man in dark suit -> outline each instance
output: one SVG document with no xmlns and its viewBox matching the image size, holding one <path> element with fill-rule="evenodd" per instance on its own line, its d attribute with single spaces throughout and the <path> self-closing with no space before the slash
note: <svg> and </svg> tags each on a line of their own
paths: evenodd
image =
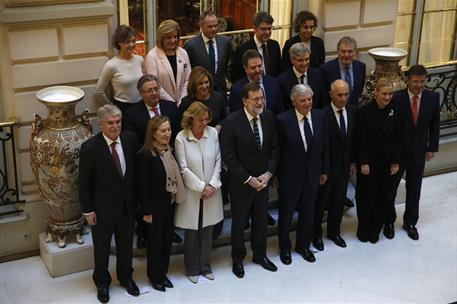
<svg viewBox="0 0 457 304">
<path fill-rule="evenodd" d="M 243 108 L 233 113 L 224 121 L 220 137 L 222 158 L 228 169 L 228 184 L 231 201 L 232 223 L 231 227 L 233 272 L 238 278 L 242 278 L 244 274 L 243 260 L 246 254 L 246 250 L 243 240 L 243 231 L 249 215 L 252 208 L 251 245 L 253 253 L 253 262 L 259 264 L 265 269 L 271 271 L 276 271 L 277 267 L 266 257 L 268 183 L 276 170 L 278 154 L 276 131 L 273 114 L 269 111 L 264 109 L 264 96 L 261 88 L 256 82 L 250 82 L 245 85 L 242 91 Z"/>
<path fill-rule="evenodd" d="M 299 34 L 292 37 L 285 42 L 282 52 L 282 69 L 285 70 L 292 66 L 291 59 L 289 55 L 289 48 L 296 43 L 302 42 L 306 44 L 310 50 L 310 66 L 314 68 L 319 68 L 324 63 L 325 57 L 325 49 L 323 40 L 320 38 L 312 35 L 317 27 L 318 21 L 316 16 L 309 11 L 304 10 L 298 13 L 294 21 L 293 27 L 295 32 Z"/>
<path fill-rule="evenodd" d="M 123 120 L 124 124 L 124 130 L 134 132 L 137 136 L 140 148 L 143 145 L 145 136 L 146 127 L 149 119 L 157 115 L 161 115 L 166 116 L 170 119 L 172 127 L 172 138 L 175 138 L 180 129 L 178 121 L 178 113 L 176 103 L 171 101 L 160 99 L 160 84 L 158 78 L 153 75 L 144 75 L 138 80 L 137 88 L 142 99 L 142 100 L 128 109 Z M 138 211 L 136 222 L 136 228 L 137 240 L 136 245 L 138 249 L 142 249 L 146 247 L 147 233 L 146 223 L 142 219 L 142 214 Z M 175 242 L 181 242 L 180 237 L 177 235 L 174 235 Z"/>
<path fill-rule="evenodd" d="M 289 55 L 292 66 L 279 75 L 278 80 L 280 86 L 285 110 L 290 109 L 292 106 L 290 98 L 290 93 L 293 86 L 300 83 L 309 85 L 313 91 L 313 108 L 320 108 L 322 104 L 324 92 L 323 77 L 320 70 L 309 66 L 310 60 L 310 49 L 303 43 L 299 42 L 291 46 L 289 50 L 290 55 Z"/>
<path fill-rule="evenodd" d="M 320 187 L 315 212 L 313 240 L 314 247 L 320 251 L 324 250 L 324 244 L 322 240 L 322 229 L 321 225 L 323 217 L 324 211 L 327 207 L 328 212 L 327 223 L 327 237 L 340 247 L 346 247 L 346 243 L 340 234 L 340 229 L 348 183 L 348 177 L 355 175 L 355 162 L 352 149 L 355 137 L 355 127 L 357 107 L 347 104 L 349 96 L 349 91 L 348 84 L 342 80 L 335 80 L 331 85 L 330 98 L 331 96 L 331 103 L 322 109 L 328 124 L 330 165 L 328 179 L 326 183 Z"/>
<path fill-rule="evenodd" d="M 232 64 L 231 81 L 233 83 L 245 76 L 245 71 L 242 65 L 242 59 L 244 52 L 251 49 L 253 50 L 257 50 L 262 56 L 264 60 L 263 65 L 263 71 L 265 75 L 273 76 L 276 77 L 281 71 L 281 53 L 279 44 L 276 40 L 270 39 L 272 32 L 274 19 L 269 13 L 262 11 L 255 14 L 253 21 L 254 37 L 239 46 L 236 51 L 234 60 Z"/>
<path fill-rule="evenodd" d="M 79 193 L 82 209 L 88 223 L 91 227 L 94 251 L 94 258 L 95 266 L 93 274 L 93 279 L 98 289 L 97 296 L 100 302 L 105 303 L 109 302 L 109 287 L 112 280 L 108 270 L 111 240 L 113 232 L 115 236 L 117 260 L 116 267 L 117 277 L 121 285 L 125 287 L 128 293 L 134 296 L 138 296 L 140 292 L 132 277 L 132 254 L 133 228 L 136 211 L 135 186 L 135 156 L 138 149 L 138 144 L 135 134 L 128 132 L 121 132 L 122 113 L 115 105 L 104 105 L 98 109 L 97 114 L 101 132 L 82 144 L 80 151 L 79 172 Z"/>
<path fill-rule="evenodd" d="M 201 33 L 185 42 L 184 47 L 188 54 L 192 68 L 197 66 L 201 66 L 205 68 L 210 72 L 214 79 L 214 90 L 221 92 L 225 97 L 227 94 L 227 88 L 226 81 L 228 66 L 230 51 L 231 49 L 230 38 L 222 35 L 217 35 L 218 19 L 214 13 L 210 11 L 205 11 L 200 17 L 200 25 Z"/>
<path fill-rule="evenodd" d="M 278 166 L 278 174 L 279 186 L 278 190 L 279 202 L 278 236 L 281 262 L 286 265 L 292 264 L 291 249 L 289 234 L 294 211 L 298 208 L 298 224 L 295 249 L 307 262 L 315 262 L 315 256 L 309 248 L 313 234 L 313 223 L 315 202 L 319 185 L 326 183 L 329 161 L 327 123 L 326 119 L 320 110 L 312 109 L 312 89 L 309 85 L 298 84 L 292 88 L 291 96 L 293 108 L 277 116 L 276 120 L 278 132 L 278 140 L 280 152 L 280 158 Z"/>
<path fill-rule="evenodd" d="M 362 92 L 365 82 L 366 66 L 363 62 L 356 60 L 357 52 L 356 53 L 357 45 L 355 39 L 345 36 L 338 41 L 337 47 L 338 57 L 335 59 L 324 63 L 321 67 L 324 76 L 325 88 L 327 104 L 330 102 L 330 98 L 328 94 L 330 91 L 330 84 L 337 79 L 345 80 L 349 86 L 350 94 L 348 103 L 353 105 L 358 106 L 358 100 Z"/>
<path fill-rule="evenodd" d="M 439 147 L 440 113 L 440 107 L 439 94 L 431 91 L 424 88 L 427 76 L 427 72 L 424 66 L 420 65 L 413 65 L 408 71 L 407 89 L 396 92 L 393 97 L 392 102 L 398 106 L 402 114 L 402 145 L 401 149 L 402 155 L 399 172 L 395 176 L 396 190 L 404 174 L 406 171 L 406 194 L 405 211 L 403 217 L 403 228 L 411 239 L 418 240 L 419 236 L 416 226 L 419 216 L 419 204 L 425 161 L 432 160 Z M 395 204 L 396 191 L 391 196 L 386 217 L 383 233 L 389 239 L 394 238 L 394 223 L 396 219 Z"/>
<path fill-rule="evenodd" d="M 263 75 L 263 65 L 262 56 L 257 50 L 247 50 L 243 55 L 242 59 L 244 68 L 246 75 L 233 84 L 231 88 L 229 100 L 229 108 L 231 112 L 237 111 L 243 107 L 241 92 L 245 84 L 249 82 L 254 82 L 260 85 L 261 88 L 264 93 L 265 103 L 266 108 L 272 111 L 276 115 L 283 111 L 283 101 L 282 101 L 280 89 L 278 81 L 273 77 L 267 75 Z"/>
</svg>

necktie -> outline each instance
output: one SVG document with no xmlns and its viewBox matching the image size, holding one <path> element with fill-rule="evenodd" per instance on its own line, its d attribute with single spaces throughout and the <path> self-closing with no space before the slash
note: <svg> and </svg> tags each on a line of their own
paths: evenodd
<svg viewBox="0 0 457 304">
<path fill-rule="evenodd" d="M 339 119 L 340 129 L 342 135 L 345 136 L 347 135 L 345 121 L 343 113 L 343 110 L 341 109 L 339 110 L 338 111 L 339 115 Z"/>
<path fill-rule="evenodd" d="M 301 84 L 305 84 L 306 86 L 307 82 L 306 75 L 304 74 L 300 76 L 300 82 Z"/>
<path fill-rule="evenodd" d="M 263 60 L 265 68 L 264 74 L 266 75 L 270 75 L 270 62 L 269 55 L 266 42 L 261 46 L 263 55 Z"/>
<path fill-rule="evenodd" d="M 255 116 L 252 120 L 253 127 L 253 131 L 257 148 L 260 150 L 261 148 L 261 142 L 259 130 L 256 121 L 257 123 L 257 119 Z"/>
<path fill-rule="evenodd" d="M 157 107 L 151 107 L 151 110 L 154 112 L 155 116 L 160 116 L 160 114 Z"/>
<path fill-rule="evenodd" d="M 344 69 L 345 79 L 348 84 L 348 86 L 351 93 L 352 91 L 352 81 L 351 76 L 349 71 L 349 67 L 345 67 Z"/>
<path fill-rule="evenodd" d="M 116 142 L 112 142 L 110 146 L 111 146 L 111 152 L 113 159 L 113 160 L 115 164 L 117 169 L 120 176 L 123 176 L 122 171 L 120 160 L 119 156 L 116 150 Z"/>
<path fill-rule="evenodd" d="M 416 127 L 417 122 L 418 106 L 418 97 L 416 94 L 414 97 L 413 95 L 411 107 L 412 113 L 413 122 Z"/>
<path fill-rule="evenodd" d="M 212 70 L 213 73 L 210 74 L 214 74 L 216 71 L 215 53 L 214 44 L 213 40 L 209 40 L 208 43 L 208 50 L 210 63 Z"/>
<path fill-rule="evenodd" d="M 307 117 L 305 117 L 303 118 L 304 124 L 304 131 L 307 148 L 306 149 L 307 153 L 310 149 L 312 144 L 313 137 L 311 129 Z"/>
</svg>

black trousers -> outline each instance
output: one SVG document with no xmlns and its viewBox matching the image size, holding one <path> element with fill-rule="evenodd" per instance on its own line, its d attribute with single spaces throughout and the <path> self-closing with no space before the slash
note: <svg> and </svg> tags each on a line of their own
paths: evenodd
<svg viewBox="0 0 457 304">
<path fill-rule="evenodd" d="M 121 218 L 117 223 L 109 224 L 99 222 L 95 225 L 91 227 L 94 251 L 94 261 L 95 265 L 93 275 L 94 284 L 98 287 L 109 287 L 111 281 L 111 277 L 108 270 L 111 240 L 114 232 L 116 247 L 116 271 L 118 280 L 122 283 L 128 283 L 132 278 L 133 269 L 132 266 L 132 253 L 133 249 L 132 245 L 133 241 L 133 219 L 124 213 Z"/>
<path fill-rule="evenodd" d="M 335 236 L 340 235 L 340 228 L 344 209 L 344 205 L 347 191 L 348 181 L 348 176 L 343 171 L 339 174 L 330 176 L 326 183 L 319 188 L 318 196 L 315 210 L 314 227 L 314 238 L 322 238 L 322 222 L 324 211 L 328 209 L 327 224 L 327 236 Z"/>
<path fill-rule="evenodd" d="M 244 195 L 231 187 L 237 187 L 237 185 L 230 185 L 230 191 L 232 219 L 231 233 L 232 251 L 231 255 L 233 262 L 242 262 L 246 254 L 246 250 L 243 239 L 243 232 L 252 208 L 251 239 L 251 250 L 252 248 L 254 258 L 262 258 L 266 256 L 266 246 L 268 229 L 267 224 L 267 211 L 268 187 L 258 192 L 256 192 L 253 188 L 249 195 Z"/>
<path fill-rule="evenodd" d="M 417 224 L 419 216 L 419 205 L 421 190 L 423 176 L 425 164 L 425 159 L 419 164 L 415 162 L 412 158 L 409 158 L 400 164 L 399 172 L 394 176 L 393 187 L 392 191 L 389 196 L 387 211 L 385 222 L 390 224 L 394 223 L 396 219 L 395 202 L 398 187 L 402 177 L 406 172 L 405 180 L 406 194 L 405 211 L 403 217 L 403 223 L 406 225 L 411 225 L 415 226 Z"/>
<path fill-rule="evenodd" d="M 152 224 L 147 224 L 148 228 L 147 251 L 147 276 L 152 283 L 162 283 L 165 276 L 168 270 L 171 253 L 173 232 L 174 210 L 174 204 L 167 203 L 169 204 L 162 204 L 159 214 L 153 215 Z"/>
<path fill-rule="evenodd" d="M 289 198 L 288 191 L 283 188 L 278 190 L 279 197 L 278 220 L 278 234 L 279 246 L 281 251 L 287 251 L 291 249 L 291 242 L 289 236 L 293 215 L 295 210 L 298 210 L 298 225 L 295 248 L 297 250 L 303 250 L 308 249 L 313 237 L 314 215 L 315 206 L 318 189 L 312 188 L 306 181 L 302 188 L 302 192 L 298 199 L 294 200 Z"/>
</svg>

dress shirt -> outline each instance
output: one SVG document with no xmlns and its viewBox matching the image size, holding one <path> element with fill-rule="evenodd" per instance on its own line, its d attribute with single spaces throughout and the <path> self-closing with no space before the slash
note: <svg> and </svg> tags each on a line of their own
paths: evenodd
<svg viewBox="0 0 457 304">
<path fill-rule="evenodd" d="M 257 49 L 257 50 L 262 56 L 262 58 L 264 58 L 264 56 L 262 46 L 265 43 L 263 43 L 258 40 L 254 34 L 254 39 Z M 266 69 L 264 60 L 262 59 L 262 63 L 264 74 L 265 76 L 266 74 Z M 268 47 L 268 45 L 266 41 L 265 44 L 267 45 L 267 49 Z"/>
<path fill-rule="evenodd" d="M 306 76 L 304 78 L 304 84 L 307 85 L 308 83 L 307 75 L 307 71 L 303 74 L 298 71 L 297 71 L 295 67 L 293 67 L 293 70 L 295 75 L 297 79 L 299 84 L 301 84 L 301 77 L 302 75 Z"/>
<path fill-rule="evenodd" d="M 339 127 L 340 127 L 341 130 L 340 121 L 340 114 L 338 112 L 340 109 L 336 107 L 332 102 L 331 105 L 331 106 L 333 110 L 335 117 Z M 347 112 L 344 106 L 341 110 L 343 110 L 342 113 L 344 118 L 345 124 L 345 130 L 349 129 L 348 128 L 348 125 Z"/>
<path fill-rule="evenodd" d="M 216 37 L 212 38 L 214 39 L 211 39 L 213 42 L 214 51 L 215 57 L 215 71 L 213 72 L 216 72 L 218 67 L 218 54 L 216 41 Z M 202 33 L 202 37 L 205 44 L 205 47 L 209 56 L 209 43 L 208 43 L 210 39 L 209 39 Z"/>
<path fill-rule="evenodd" d="M 145 103 L 146 107 L 147 107 L 150 118 L 152 118 L 156 116 L 156 115 L 153 110 L 153 107 L 150 106 Z M 157 109 L 157 110 L 160 116 L 161 114 L 160 105 L 158 102 L 155 108 Z"/>
<path fill-rule="evenodd" d="M 111 152 L 111 144 L 114 142 L 118 143 L 115 145 L 116 151 L 118 154 L 121 166 L 122 174 L 124 177 L 126 169 L 126 165 L 123 151 L 121 141 L 119 135 L 118 138 L 114 141 L 113 141 L 107 137 L 102 133 L 105 140 L 110 150 L 110 154 Z"/>
<path fill-rule="evenodd" d="M 351 85 L 350 91 L 352 92 L 352 91 L 354 87 L 354 77 L 353 68 L 353 64 L 351 63 L 347 69 L 350 75 L 351 79 L 350 81 Z M 341 79 L 347 81 L 347 80 L 345 77 L 345 73 L 346 69 L 345 68 L 341 63 L 342 62 L 338 61 L 340 70 Z"/>
<path fill-rule="evenodd" d="M 258 115 L 256 116 L 257 120 L 256 123 L 258 127 L 260 138 L 261 146 L 263 143 L 263 135 L 261 122 L 260 115 Z M 252 119 L 254 118 L 244 107 L 244 111 L 246 115 L 250 126 L 253 132 L 254 132 L 253 128 Z M 253 176 L 249 176 L 249 178 L 243 183 L 245 184 L 249 182 L 252 177 Z M 272 174 L 269 172 L 265 172 L 270 174 Z"/>
<path fill-rule="evenodd" d="M 305 151 L 308 151 L 307 143 L 306 142 L 306 138 L 304 132 L 304 120 L 305 116 L 304 116 L 295 109 L 295 111 L 297 118 L 298 123 L 300 132 L 305 149 Z M 312 133 L 314 136 L 313 127 L 311 116 L 311 111 L 309 111 L 306 116 Z"/>
<path fill-rule="evenodd" d="M 417 119 L 419 116 L 419 111 L 420 107 L 421 99 L 422 92 L 417 95 L 418 97 L 417 102 Z M 412 106 L 413 98 L 415 96 L 417 96 L 413 94 L 408 90 L 408 93 L 410 101 L 410 105 Z"/>
</svg>

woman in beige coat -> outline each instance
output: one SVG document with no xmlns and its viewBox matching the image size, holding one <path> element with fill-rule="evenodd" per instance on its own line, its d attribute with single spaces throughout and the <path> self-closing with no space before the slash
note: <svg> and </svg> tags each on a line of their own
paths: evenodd
<svg viewBox="0 0 457 304">
<path fill-rule="evenodd" d="M 211 118 L 211 113 L 208 107 L 200 102 L 193 102 L 184 113 L 182 121 L 182 130 L 177 136 L 175 142 L 175 152 L 186 190 L 186 199 L 185 203 L 177 206 L 175 217 L 175 226 L 185 229 L 184 241 L 185 245 L 184 254 L 186 273 L 191 283 L 197 283 L 200 274 L 210 280 L 214 279 L 211 267 L 211 250 L 213 226 L 223 219 L 222 197 L 220 189 L 221 185 L 220 175 L 221 167 L 221 157 L 217 130 L 207 125 Z"/>
<path fill-rule="evenodd" d="M 187 52 L 182 48 L 178 44 L 180 37 L 180 25 L 174 21 L 170 19 L 162 22 L 157 29 L 157 46 L 148 52 L 145 61 L 145 70 L 146 74 L 154 75 L 158 77 L 161 84 L 161 99 L 173 101 L 179 106 L 181 99 L 187 95 L 187 85 L 191 69 L 189 58 Z"/>
</svg>

